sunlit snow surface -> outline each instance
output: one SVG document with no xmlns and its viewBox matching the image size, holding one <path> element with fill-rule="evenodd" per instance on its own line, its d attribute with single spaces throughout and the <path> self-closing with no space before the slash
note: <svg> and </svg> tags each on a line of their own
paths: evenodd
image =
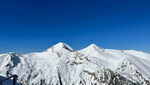
<svg viewBox="0 0 150 85">
<path fill-rule="evenodd" d="M 41 85 L 39 84 L 46 85 L 55 85 L 60 84 L 60 80 L 62 81 L 63 85 L 95 85 L 93 84 L 100 85 L 115 85 L 116 83 L 115 81 L 111 81 L 111 79 L 116 79 L 120 80 L 116 82 L 122 82 L 126 85 L 131 85 L 134 83 L 144 85 L 149 85 L 150 79 L 149 81 L 150 75 L 150 54 L 138 51 L 130 50 L 122 50 L 104 49 L 100 48 L 94 44 L 91 45 L 86 48 L 83 49 L 78 51 L 74 51 L 71 47 L 66 44 L 62 43 L 58 43 L 50 48 L 43 52 L 38 52 L 26 54 L 17 54 L 13 52 L 4 54 L 0 54 L 0 76 L 7 77 L 13 74 L 19 75 L 18 82 L 23 84 L 26 85 Z M 117 77 L 112 77 L 115 76 Z"/>
</svg>

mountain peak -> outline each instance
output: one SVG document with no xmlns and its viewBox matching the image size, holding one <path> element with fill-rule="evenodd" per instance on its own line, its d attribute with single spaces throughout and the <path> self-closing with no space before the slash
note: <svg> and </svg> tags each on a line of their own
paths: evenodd
<svg viewBox="0 0 150 85">
<path fill-rule="evenodd" d="M 92 44 L 90 45 L 86 48 L 93 49 L 102 49 L 95 44 Z"/>
<path fill-rule="evenodd" d="M 61 42 L 58 43 L 53 46 L 57 47 L 61 47 L 65 45 L 65 43 Z"/>
<path fill-rule="evenodd" d="M 101 51 L 102 48 L 98 47 L 96 44 L 92 44 L 87 47 L 79 51 L 81 52 L 85 53 L 83 52 L 89 53 L 97 51 Z"/>
<path fill-rule="evenodd" d="M 74 51 L 70 46 L 64 43 L 60 42 L 58 43 L 53 46 L 51 46 L 55 49 L 62 50 L 60 49 L 65 49 L 72 52 Z"/>
<path fill-rule="evenodd" d="M 92 44 L 88 46 L 89 48 L 89 46 L 92 47 L 99 47 L 95 44 Z"/>
</svg>

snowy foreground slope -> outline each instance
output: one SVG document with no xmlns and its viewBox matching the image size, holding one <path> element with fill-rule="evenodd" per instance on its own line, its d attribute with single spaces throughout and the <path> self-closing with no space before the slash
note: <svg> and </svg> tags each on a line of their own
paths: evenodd
<svg viewBox="0 0 150 85">
<path fill-rule="evenodd" d="M 63 43 L 58 43 L 50 48 L 43 52 L 39 52 L 27 54 L 22 54 L 24 55 L 14 53 L 14 52 L 4 54 L 0 54 L 0 76 L 5 77 L 15 74 L 19 76 L 18 81 L 18 83 L 20 83 L 24 85 L 61 85 L 60 82 L 64 85 L 150 85 L 150 54 L 138 51 L 130 50 L 121 50 L 103 49 L 93 44 L 84 49 L 78 51 L 74 51 L 71 47 Z"/>
</svg>

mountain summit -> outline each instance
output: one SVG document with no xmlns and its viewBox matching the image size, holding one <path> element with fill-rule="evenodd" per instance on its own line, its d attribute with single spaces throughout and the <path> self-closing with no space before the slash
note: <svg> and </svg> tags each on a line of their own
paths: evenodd
<svg viewBox="0 0 150 85">
<path fill-rule="evenodd" d="M 124 50 L 123 51 L 119 50 L 107 49 L 103 49 L 99 47 L 94 44 L 92 44 L 85 48 L 78 51 L 73 50 L 70 46 L 64 43 L 60 42 L 43 52 L 39 52 L 26 54 L 8 53 L 4 54 L 0 54 L 0 76 L 5 77 L 9 77 L 9 76 L 14 74 L 18 75 L 18 83 L 25 85 L 60 85 L 60 80 L 63 85 L 150 85 L 150 54 L 138 51 Z"/>
<path fill-rule="evenodd" d="M 73 49 L 68 45 L 64 43 L 60 42 L 56 44 L 55 45 L 48 49 L 47 50 L 52 49 L 59 50 L 63 50 L 61 49 L 67 50 L 71 52 L 73 52 L 75 50 Z"/>
<path fill-rule="evenodd" d="M 98 47 L 96 44 L 92 44 L 87 47 L 81 50 L 90 51 L 96 51 L 97 50 L 98 51 L 102 49 L 103 48 Z"/>
</svg>

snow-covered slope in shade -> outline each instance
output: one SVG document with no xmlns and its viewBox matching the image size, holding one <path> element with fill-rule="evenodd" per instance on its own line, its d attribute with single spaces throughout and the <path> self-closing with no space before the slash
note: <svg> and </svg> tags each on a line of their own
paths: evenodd
<svg viewBox="0 0 150 85">
<path fill-rule="evenodd" d="M 0 76 L 7 77 L 14 74 L 19 75 L 18 82 L 23 84 L 24 85 L 60 85 L 61 83 L 64 85 L 149 85 L 150 83 L 150 65 L 149 67 L 150 61 L 150 54 L 145 53 L 143 52 L 128 50 L 122 50 L 103 49 L 93 44 L 84 49 L 77 51 L 73 50 L 70 46 L 64 43 L 59 43 L 42 52 L 37 52 L 26 54 L 21 55 L 13 52 L 4 54 L 0 54 Z"/>
</svg>

